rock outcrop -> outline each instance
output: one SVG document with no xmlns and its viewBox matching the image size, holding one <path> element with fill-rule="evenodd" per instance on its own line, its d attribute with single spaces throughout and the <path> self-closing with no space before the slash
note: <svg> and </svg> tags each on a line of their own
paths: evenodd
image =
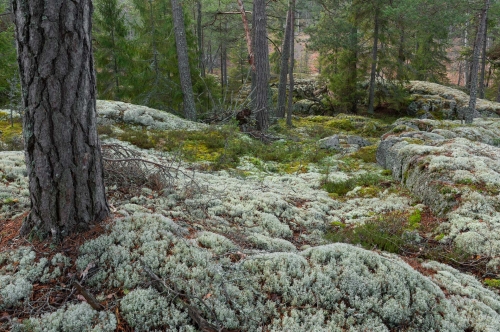
<svg viewBox="0 0 500 332">
<path fill-rule="evenodd" d="M 391 170 L 394 178 L 400 181 L 417 197 L 433 209 L 433 211 L 447 219 L 440 229 L 444 236 L 444 241 L 452 241 L 468 252 L 493 258 L 491 263 L 498 268 L 498 261 L 494 258 L 500 256 L 500 147 L 500 119 L 476 120 L 473 125 L 462 126 L 459 121 L 444 121 L 399 119 L 391 133 L 384 135 L 377 151 L 377 160 L 380 165 Z"/>
<path fill-rule="evenodd" d="M 459 90 L 434 83 L 419 81 L 411 81 L 405 87 L 411 95 L 412 101 L 408 108 L 408 114 L 422 118 L 447 119 L 463 119 L 464 115 L 469 103 L 469 96 L 464 92 Z M 477 101 L 475 117 L 500 117 L 500 103 L 492 102 L 487 100 L 479 99 Z"/>
</svg>

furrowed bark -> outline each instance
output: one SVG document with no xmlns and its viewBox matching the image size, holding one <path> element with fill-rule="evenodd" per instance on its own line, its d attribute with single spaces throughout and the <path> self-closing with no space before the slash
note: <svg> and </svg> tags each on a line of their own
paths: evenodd
<svg viewBox="0 0 500 332">
<path fill-rule="evenodd" d="M 478 83 L 479 56 L 483 41 L 484 33 L 486 26 L 487 13 L 490 5 L 490 0 L 485 0 L 484 7 L 481 12 L 480 21 L 475 44 L 473 54 L 471 76 L 470 93 L 469 106 L 465 114 L 465 123 L 469 124 L 473 122 L 473 119 L 477 101 Z"/>
<path fill-rule="evenodd" d="M 254 28 L 255 32 L 255 46 L 254 50 L 255 54 L 256 92 L 256 104 L 255 108 L 257 124 L 257 130 L 264 132 L 267 131 L 269 124 L 268 105 L 269 71 L 269 65 L 268 46 L 266 25 L 266 15 L 265 11 L 266 5 L 266 0 L 254 0 L 254 9 L 255 24 Z"/>
<path fill-rule="evenodd" d="M 176 43 L 180 81 L 183 94 L 184 112 L 185 118 L 194 121 L 196 120 L 196 111 L 193 93 L 190 69 L 189 66 L 189 61 L 185 28 L 182 8 L 178 0 L 171 0 L 174 25 L 174 31 Z"/>
<path fill-rule="evenodd" d="M 21 229 L 22 236 L 34 232 L 43 237 L 49 233 L 55 238 L 86 229 L 93 223 L 101 221 L 110 214 L 105 194 L 102 160 L 96 126 L 95 79 L 91 40 L 92 1 L 88 0 L 75 1 L 51 0 L 13 0 L 13 8 L 16 26 L 16 38 L 25 113 L 23 121 L 23 134 L 25 142 L 25 154 L 29 183 L 31 210 Z"/>
</svg>

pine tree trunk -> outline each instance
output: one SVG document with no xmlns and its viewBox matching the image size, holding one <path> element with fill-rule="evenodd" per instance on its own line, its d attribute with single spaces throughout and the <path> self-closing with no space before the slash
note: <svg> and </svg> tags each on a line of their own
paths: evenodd
<svg viewBox="0 0 500 332">
<path fill-rule="evenodd" d="M 369 94 L 368 107 L 368 113 L 374 113 L 374 99 L 375 95 L 376 73 L 378 53 L 378 48 L 379 26 L 379 12 L 377 8 L 375 15 L 374 26 L 373 44 L 372 55 L 371 73 L 370 78 Z"/>
<path fill-rule="evenodd" d="M 482 40 L 484 36 L 484 31 L 486 27 L 486 23 L 488 8 L 489 10 L 490 0 L 485 0 L 485 4 L 480 17 L 480 21 L 473 53 L 472 68 L 471 73 L 470 96 L 469 106 L 465 114 L 465 122 L 469 124 L 473 122 L 473 119 L 476 106 L 476 102 L 478 86 L 478 77 L 479 59 L 480 49 L 482 46 Z"/>
<path fill-rule="evenodd" d="M 295 8 L 295 0 L 290 0 L 290 10 L 291 14 L 290 19 L 290 53 L 289 78 L 289 89 L 288 98 L 287 113 L 287 117 L 286 122 L 288 127 L 292 126 L 293 99 L 294 82 L 294 78 L 295 52 Z"/>
<path fill-rule="evenodd" d="M 91 0 L 71 1 L 45 0 L 14 0 L 13 5 L 16 27 L 16 38 L 25 113 L 23 121 L 23 131 L 31 204 L 31 210 L 21 229 L 22 236 L 33 232 L 43 237 L 50 233 L 56 239 L 74 232 L 88 229 L 90 224 L 102 221 L 110 214 L 105 194 L 102 160 L 96 126 L 95 79 L 91 40 L 91 27 L 92 5 Z"/>
<path fill-rule="evenodd" d="M 287 79 L 290 50 L 291 11 L 289 10 L 287 16 L 285 28 L 285 32 L 282 50 L 281 55 L 280 78 L 278 92 L 277 118 L 284 118 L 285 114 L 286 94 Z"/>
<path fill-rule="evenodd" d="M 257 130 L 264 132 L 266 132 L 269 125 L 268 104 L 269 72 L 269 55 L 266 24 L 266 0 L 254 0 L 255 9 L 254 13 L 255 19 L 255 23 L 254 27 L 255 33 L 255 45 L 254 49 L 255 59 L 256 87 L 255 91 L 256 95 L 256 100 L 255 111 L 257 123 Z"/>
<path fill-rule="evenodd" d="M 484 30 L 482 46 L 481 65 L 481 70 L 479 80 L 479 97 L 480 99 L 484 99 L 485 90 L 484 81 L 485 83 L 486 67 L 486 62 L 487 40 L 487 23 L 488 21 L 487 16 L 484 23 Z"/>
<path fill-rule="evenodd" d="M 194 121 L 196 120 L 196 114 L 195 103 L 194 101 L 189 63 L 188 51 L 186 37 L 184 22 L 184 15 L 179 0 L 171 0 L 176 46 L 178 60 L 178 64 L 181 87 L 183 94 L 184 114 L 185 118 Z"/>
<path fill-rule="evenodd" d="M 199 61 L 199 67 L 200 73 L 202 77 L 205 77 L 204 55 L 203 42 L 202 16 L 202 7 L 201 0 L 197 0 L 197 34 L 198 43 Z"/>
<path fill-rule="evenodd" d="M 255 28 L 256 24 L 255 7 L 255 1 L 253 1 L 252 6 L 252 19 L 251 42 L 251 49 L 253 53 L 253 59 L 250 60 L 254 62 L 252 63 L 251 80 L 250 103 L 252 109 L 255 110 L 257 106 L 256 103 L 256 85 L 257 87 L 256 81 L 255 56 Z M 255 116 L 255 114 L 252 115 Z"/>
<path fill-rule="evenodd" d="M 357 66 L 358 60 L 358 29 L 354 24 L 351 29 L 350 41 L 351 55 L 349 62 L 349 80 L 350 80 L 349 84 L 353 90 L 351 93 L 352 97 L 350 101 L 351 103 L 351 113 L 357 113 L 358 109 L 357 83 L 358 79 L 358 70 Z"/>
</svg>

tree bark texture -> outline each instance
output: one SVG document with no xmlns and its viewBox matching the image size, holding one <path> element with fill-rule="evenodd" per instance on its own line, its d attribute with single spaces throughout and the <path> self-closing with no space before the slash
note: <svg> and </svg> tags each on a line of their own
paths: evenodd
<svg viewBox="0 0 500 332">
<path fill-rule="evenodd" d="M 196 17 L 197 21 L 197 40 L 198 44 L 199 60 L 199 67 L 200 73 L 202 77 L 205 77 L 204 55 L 203 42 L 203 38 L 202 17 L 202 7 L 201 0 L 197 0 L 197 13 Z"/>
<path fill-rule="evenodd" d="M 256 102 L 255 109 L 257 124 L 257 130 L 264 132 L 267 131 L 269 124 L 268 105 L 269 77 L 270 76 L 269 69 L 269 55 L 266 24 L 266 0 L 254 0 L 255 9 L 254 13 L 255 19 L 255 47 L 254 47 L 256 75 Z"/>
<path fill-rule="evenodd" d="M 295 32 L 295 0 L 290 0 L 290 14 L 291 12 L 290 21 L 290 52 L 289 77 L 289 88 L 286 123 L 288 127 L 292 127 L 293 98 L 294 82 L 294 77 L 295 53 L 294 51 L 295 47 L 295 38 L 294 40 Z"/>
<path fill-rule="evenodd" d="M 110 213 L 105 194 L 102 160 L 96 126 L 95 79 L 91 40 L 92 0 L 69 1 L 57 0 L 13 0 L 13 8 L 15 18 L 18 55 L 25 113 L 23 121 L 23 131 L 31 204 L 31 210 L 21 229 L 22 236 L 35 231 L 40 237 L 50 233 L 55 238 L 88 228 L 91 223 L 103 221 Z"/>
<path fill-rule="evenodd" d="M 281 53 L 280 78 L 278 92 L 277 118 L 284 118 L 285 114 L 286 96 L 287 77 L 288 73 L 288 68 L 290 53 L 290 38 L 291 12 L 289 8 L 286 21 L 284 38 L 283 45 Z"/>
<path fill-rule="evenodd" d="M 375 13 L 374 28 L 373 42 L 372 57 L 371 69 L 370 82 L 369 90 L 368 111 L 370 113 L 374 113 L 374 104 L 375 92 L 376 76 L 376 72 L 378 53 L 378 48 L 379 26 L 379 10 L 377 9 Z"/>
<path fill-rule="evenodd" d="M 184 16 L 182 8 L 178 0 L 171 0 L 176 46 L 178 60 L 178 64 L 181 87 L 183 93 L 184 113 L 185 118 L 194 121 L 196 120 L 196 111 L 193 93 L 190 69 L 189 64 L 188 52 L 185 28 L 184 23 Z"/>
<path fill-rule="evenodd" d="M 481 12 L 479 28 L 478 28 L 476 40 L 474 47 L 472 65 L 471 75 L 470 94 L 469 106 L 465 114 L 465 123 L 472 123 L 476 106 L 478 87 L 478 78 L 479 58 L 480 50 L 482 46 L 483 42 L 484 32 L 486 28 L 486 24 L 487 14 L 490 4 L 490 0 L 485 0 L 484 7 Z"/>
<path fill-rule="evenodd" d="M 486 70 L 486 66 L 487 54 L 486 56 L 487 48 L 487 38 L 488 30 L 487 28 L 488 20 L 487 16 L 486 16 L 484 24 L 483 38 L 482 45 L 481 66 L 481 68 L 479 80 L 479 98 L 484 99 L 485 93 L 485 82 Z"/>
</svg>

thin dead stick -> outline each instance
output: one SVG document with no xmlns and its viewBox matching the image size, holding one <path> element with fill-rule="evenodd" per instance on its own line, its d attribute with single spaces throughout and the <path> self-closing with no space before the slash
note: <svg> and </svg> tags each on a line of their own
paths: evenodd
<svg viewBox="0 0 500 332">
<path fill-rule="evenodd" d="M 90 306 L 94 309 L 99 311 L 104 309 L 104 307 L 95 299 L 96 298 L 85 289 L 76 281 L 74 281 L 73 284 L 77 289 L 79 292 L 85 299 Z"/>
</svg>

